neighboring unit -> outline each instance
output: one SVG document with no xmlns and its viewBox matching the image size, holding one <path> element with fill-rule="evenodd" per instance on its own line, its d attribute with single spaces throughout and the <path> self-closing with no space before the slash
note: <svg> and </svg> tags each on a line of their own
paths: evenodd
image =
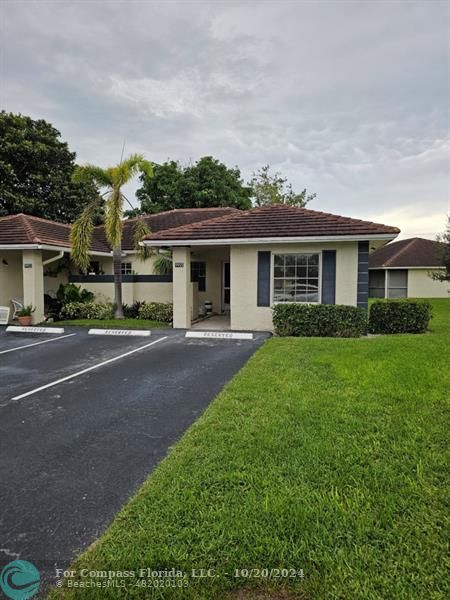
<svg viewBox="0 0 450 600">
<path fill-rule="evenodd" d="M 369 296 L 377 298 L 450 298 L 450 281 L 441 281 L 433 279 L 433 273 L 443 272 L 443 256 L 444 244 L 431 240 L 419 238 L 412 238 L 389 243 L 370 254 L 369 263 Z"/>
</svg>

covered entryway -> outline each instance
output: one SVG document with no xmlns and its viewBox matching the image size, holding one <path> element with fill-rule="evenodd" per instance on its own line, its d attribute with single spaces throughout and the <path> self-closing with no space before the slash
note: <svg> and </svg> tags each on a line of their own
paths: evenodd
<svg viewBox="0 0 450 600">
<path fill-rule="evenodd" d="M 199 246 L 194 248 L 181 246 L 173 248 L 173 295 L 174 317 L 173 323 L 175 328 L 190 328 L 192 323 L 197 327 L 219 330 L 230 328 L 231 298 L 231 263 L 229 246 Z M 210 313 L 206 314 L 206 306 L 211 307 Z"/>
</svg>

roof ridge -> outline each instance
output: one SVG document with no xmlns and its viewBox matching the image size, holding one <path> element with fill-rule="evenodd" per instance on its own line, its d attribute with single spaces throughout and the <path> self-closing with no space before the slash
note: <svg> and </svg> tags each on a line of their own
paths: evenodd
<svg viewBox="0 0 450 600">
<path fill-rule="evenodd" d="M 409 242 L 405 244 L 387 260 L 383 265 L 387 266 L 392 263 L 393 260 L 396 259 L 412 246 L 415 242 L 417 238 L 411 238 L 411 239 L 407 241 Z M 400 243 L 403 240 L 399 240 Z"/>
<path fill-rule="evenodd" d="M 25 217 L 43 222 L 45 222 L 65 227 L 70 228 L 72 227 L 72 224 L 64 223 L 60 221 L 56 220 L 48 219 L 40 217 L 34 215 L 30 215 L 24 214 Z"/>
<path fill-rule="evenodd" d="M 242 211 L 238 209 L 235 209 L 239 212 L 239 216 L 235 212 L 217 217 L 213 217 L 209 219 L 204 219 L 204 220 L 177 226 L 163 230 L 164 233 L 169 232 L 175 232 L 184 231 L 185 227 L 191 229 L 204 224 L 209 224 L 212 222 L 216 223 L 225 220 L 231 219 L 238 216 L 240 217 L 249 212 L 251 209 Z"/>
<path fill-rule="evenodd" d="M 32 243 L 41 243 L 41 242 L 28 219 L 29 216 L 21 212 L 18 216 L 26 233 L 27 236 Z"/>
<path fill-rule="evenodd" d="M 238 211 L 241 213 L 246 211 L 233 207 L 198 207 L 200 208 L 193 207 L 188 208 L 178 208 L 170 209 L 165 211 L 154 213 L 148 213 L 134 217 L 131 217 L 126 219 L 122 219 L 122 223 L 126 223 L 134 221 L 140 218 L 149 218 L 164 215 L 170 214 L 176 212 L 199 211 L 209 211 L 228 210 L 233 212 L 233 213 Z M 104 224 L 99 224 L 94 227 L 97 228 L 104 227 Z M 225 214 L 220 216 L 226 216 Z"/>
<path fill-rule="evenodd" d="M 63 223 L 59 221 L 54 220 L 36 216 L 21 212 L 13 214 L 0 216 L 0 220 L 15 219 L 19 219 L 23 222 L 29 225 L 29 220 L 35 220 L 46 223 L 54 225 L 65 226 L 63 227 L 71 228 L 72 224 Z"/>
<path fill-rule="evenodd" d="M 275 207 L 279 208 L 280 207 L 287 209 L 290 209 L 296 212 L 300 211 L 333 218 L 335 219 L 344 220 L 348 222 L 349 220 L 355 223 L 362 223 L 381 226 L 391 228 L 393 227 L 382 223 L 360 219 L 353 217 L 348 217 L 341 215 L 336 214 L 323 211 L 320 211 L 308 208 L 306 206 L 300 207 L 294 206 L 284 203 L 274 203 L 262 206 L 254 207 L 243 212 L 254 212 L 259 209 L 270 209 Z M 398 228 L 392 228 L 397 230 Z"/>
<path fill-rule="evenodd" d="M 11 214 L 0 216 L 0 220 L 16 219 L 25 213 L 14 213 L 16 214 Z"/>
</svg>

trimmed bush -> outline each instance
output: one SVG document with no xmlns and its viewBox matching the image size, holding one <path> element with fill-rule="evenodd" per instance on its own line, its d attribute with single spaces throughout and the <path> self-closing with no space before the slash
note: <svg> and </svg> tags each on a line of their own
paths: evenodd
<svg viewBox="0 0 450 600">
<path fill-rule="evenodd" d="M 369 332 L 377 334 L 414 333 L 423 333 L 427 331 L 432 314 L 432 305 L 427 301 L 395 300 L 381 300 L 373 303 L 370 308 L 369 321 Z"/>
<path fill-rule="evenodd" d="M 136 301 L 131 305 L 123 304 L 123 313 L 125 318 L 138 318 L 139 316 L 139 310 L 145 303 L 142 301 Z"/>
<path fill-rule="evenodd" d="M 367 333 L 367 313 L 365 309 L 352 306 L 341 305 L 307 304 L 289 303 L 283 304 L 279 303 L 273 307 L 273 322 L 276 333 L 281 336 L 314 337 L 358 337 Z"/>
<path fill-rule="evenodd" d="M 153 302 L 151 303 L 144 303 L 139 309 L 139 313 L 138 318 L 158 321 L 170 323 L 173 319 L 173 307 L 172 303 L 161 303 Z"/>
<path fill-rule="evenodd" d="M 64 305 L 59 316 L 62 320 L 85 319 L 100 319 L 104 320 L 113 318 L 114 313 L 112 304 L 105 304 L 90 302 L 72 302 Z"/>
</svg>

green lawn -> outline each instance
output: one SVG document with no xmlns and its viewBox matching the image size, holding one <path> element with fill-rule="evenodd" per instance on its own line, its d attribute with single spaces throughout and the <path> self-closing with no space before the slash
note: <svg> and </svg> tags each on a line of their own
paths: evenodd
<svg viewBox="0 0 450 600">
<path fill-rule="evenodd" d="M 151 329 L 149 328 L 158 329 L 170 327 L 170 324 L 158 321 L 126 318 L 127 319 L 110 319 L 106 320 L 94 319 L 82 319 L 58 321 L 48 324 L 51 326 L 78 326 L 98 328 L 146 329 Z"/>
<path fill-rule="evenodd" d="M 217 578 L 188 579 L 189 587 L 148 590 L 142 587 L 73 589 L 53 591 L 52 598 L 173 598 L 192 599 L 257 598 L 252 593 L 227 596 L 226 592 L 246 586 L 246 579 L 233 577 L 235 568 L 303 568 L 305 577 L 266 582 L 260 579 L 247 580 L 247 587 L 292 591 L 292 598 L 311 600 L 335 599 L 432 600 L 450 598 L 449 580 L 445 565 L 449 503 L 447 489 L 450 370 L 450 300 L 433 301 L 435 315 L 430 334 L 389 336 L 360 339 L 309 339 L 275 338 L 268 340 L 180 441 L 119 515 L 101 539 L 76 561 L 73 568 L 125 570 L 177 568 L 190 572 L 191 568 L 216 568 Z"/>
</svg>

